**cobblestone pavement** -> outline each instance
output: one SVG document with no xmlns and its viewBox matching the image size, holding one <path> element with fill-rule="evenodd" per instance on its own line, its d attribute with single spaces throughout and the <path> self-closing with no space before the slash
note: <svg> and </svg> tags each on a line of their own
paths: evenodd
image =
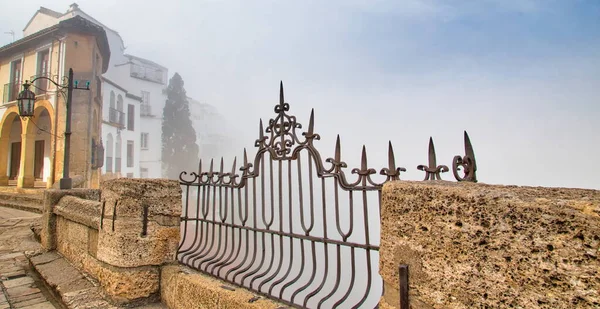
<svg viewBox="0 0 600 309">
<path fill-rule="evenodd" d="M 0 309 L 52 309 L 59 308 L 49 301 L 50 297 L 40 287 L 42 286 L 35 275 L 29 270 L 29 264 L 24 252 L 29 251 L 40 250 L 40 245 L 35 240 L 29 226 L 32 221 L 39 220 L 41 215 L 0 206 Z"/>
</svg>

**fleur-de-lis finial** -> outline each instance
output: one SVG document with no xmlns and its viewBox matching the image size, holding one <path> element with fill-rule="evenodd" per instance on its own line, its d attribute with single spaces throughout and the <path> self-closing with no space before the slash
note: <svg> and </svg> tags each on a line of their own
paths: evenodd
<svg viewBox="0 0 600 309">
<path fill-rule="evenodd" d="M 424 180 L 441 180 L 440 173 L 447 172 L 450 170 L 446 165 L 437 165 L 436 159 L 436 155 L 433 140 L 430 136 L 429 145 L 429 150 L 428 154 L 429 166 L 423 165 L 416 166 L 418 170 L 425 171 L 426 173 Z"/>
<path fill-rule="evenodd" d="M 477 182 L 476 173 L 477 168 L 476 163 L 475 157 L 472 145 L 469 137 L 466 131 L 464 131 L 465 156 L 463 158 L 459 155 L 455 156 L 452 163 L 453 173 L 457 181 Z M 464 176 L 462 177 L 458 174 L 462 166 Z"/>
<path fill-rule="evenodd" d="M 388 154 L 388 166 L 387 168 L 383 168 L 380 172 L 381 176 L 382 175 L 388 176 L 386 181 L 393 180 L 400 180 L 399 175 L 400 177 L 400 172 L 406 172 L 406 169 L 402 167 L 396 167 L 395 158 L 393 147 L 391 141 L 389 141 Z"/>
</svg>

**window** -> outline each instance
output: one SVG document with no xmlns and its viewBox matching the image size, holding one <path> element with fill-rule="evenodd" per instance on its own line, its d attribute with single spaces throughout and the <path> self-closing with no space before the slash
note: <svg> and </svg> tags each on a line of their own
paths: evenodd
<svg viewBox="0 0 600 309">
<path fill-rule="evenodd" d="M 148 145 L 149 133 L 141 133 L 141 148 L 142 150 L 146 150 L 148 149 Z"/>
<path fill-rule="evenodd" d="M 49 51 L 48 49 L 38 53 L 37 60 L 38 61 L 36 75 L 31 79 L 38 77 L 49 77 Z M 41 94 L 46 92 L 48 85 L 48 80 L 43 78 L 39 78 L 41 79 L 37 79 L 33 88 L 35 88 L 34 92 L 37 94 Z"/>
<path fill-rule="evenodd" d="M 148 178 L 148 168 L 140 168 L 140 178 Z"/>
<path fill-rule="evenodd" d="M 146 91 L 142 91 L 142 102 L 143 104 L 147 104 L 151 103 L 149 101 L 149 97 L 150 93 Z"/>
<path fill-rule="evenodd" d="M 22 81 L 21 80 L 21 60 L 16 60 L 11 63 L 11 68 L 10 79 L 9 83 L 4 86 L 4 97 L 3 99 L 4 103 L 10 102 L 16 100 L 17 95 L 20 91 Z"/>
<path fill-rule="evenodd" d="M 129 104 L 128 107 L 128 120 L 127 124 L 128 130 L 133 131 L 134 129 L 135 110 L 135 106 L 131 104 Z"/>
<path fill-rule="evenodd" d="M 134 157 L 133 159 L 134 153 L 134 142 L 130 140 L 128 140 L 127 143 L 127 167 L 133 167 L 134 165 Z"/>
<path fill-rule="evenodd" d="M 118 133 L 117 135 L 115 145 L 115 164 L 114 169 L 115 173 L 120 173 L 121 171 L 121 160 L 122 144 L 121 137 Z"/>
<path fill-rule="evenodd" d="M 109 133 L 107 137 L 106 148 L 106 172 L 110 174 L 113 170 L 113 139 L 112 134 Z"/>
<path fill-rule="evenodd" d="M 133 173 L 127 173 L 127 178 L 133 178 L 133 176 L 134 178 Z"/>
<path fill-rule="evenodd" d="M 112 109 L 115 109 L 115 104 L 116 98 L 115 100 L 115 95 L 114 91 L 111 90 L 110 95 L 110 106 L 108 106 Z"/>
<path fill-rule="evenodd" d="M 140 111 L 142 116 L 150 116 L 151 114 L 151 108 L 149 100 L 150 93 L 146 91 L 142 91 L 142 98 L 141 111 Z"/>
</svg>

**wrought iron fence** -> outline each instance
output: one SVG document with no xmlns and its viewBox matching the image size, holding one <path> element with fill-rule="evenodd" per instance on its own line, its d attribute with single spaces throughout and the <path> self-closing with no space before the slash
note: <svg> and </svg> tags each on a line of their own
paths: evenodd
<svg viewBox="0 0 600 309">
<path fill-rule="evenodd" d="M 259 294 L 298 308 L 359 308 L 375 306 L 381 294 L 381 280 L 378 274 L 379 213 L 381 188 L 386 181 L 399 180 L 400 173 L 407 170 L 396 166 L 393 148 L 389 143 L 387 167 L 380 170 L 384 182 L 377 182 L 371 177 L 378 172 L 367 164 L 367 151 L 363 146 L 360 167 L 351 170 L 352 176 L 346 173 L 347 164 L 342 160 L 340 137 L 336 141 L 334 157 L 323 160 L 313 142 L 321 138 L 314 130 L 314 110 L 311 114 L 307 130 L 300 134 L 302 127 L 294 115 L 289 115 L 290 105 L 284 101 L 283 88 L 281 84 L 279 104 L 275 106 L 276 117 L 270 120 L 265 129 L 261 120 L 259 127 L 259 137 L 256 141 L 257 153 L 250 161 L 245 149 L 242 164 L 238 172 L 235 158 L 230 170 L 225 170 L 222 158 L 217 171 L 212 160 L 207 170 L 200 164 L 197 172 L 182 172 L 179 179 L 184 191 L 182 226 L 182 239 L 178 251 L 178 258 L 181 263 L 207 274 L 218 277 L 234 285 L 248 288 Z M 457 181 L 475 181 L 475 160 L 468 136 L 465 131 L 465 157 L 455 156 L 452 165 Z M 439 174 L 450 170 L 447 166 L 437 166 L 433 141 L 430 140 L 429 165 L 417 167 L 426 172 L 426 180 L 440 179 Z"/>
</svg>

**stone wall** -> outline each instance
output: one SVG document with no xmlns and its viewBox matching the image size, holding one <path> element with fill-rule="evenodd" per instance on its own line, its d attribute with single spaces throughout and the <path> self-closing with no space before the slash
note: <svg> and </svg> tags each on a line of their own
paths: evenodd
<svg viewBox="0 0 600 309">
<path fill-rule="evenodd" d="M 161 300 L 169 309 L 210 308 L 262 309 L 271 309 L 288 308 L 284 305 L 257 295 L 245 289 L 232 286 L 228 283 L 202 274 L 187 267 L 175 264 L 169 266 L 163 267 L 161 271 Z"/>
<path fill-rule="evenodd" d="M 600 308 L 600 263 L 598 259 L 600 244 L 600 191 L 575 189 L 496 186 L 469 183 L 429 182 L 402 182 L 387 183 L 383 189 L 381 221 L 380 273 L 384 279 L 385 291 L 381 303 L 381 308 L 399 308 L 398 265 L 409 264 L 411 308 Z"/>
<path fill-rule="evenodd" d="M 181 212 L 181 190 L 177 181 L 121 178 L 104 182 L 101 190 L 46 190 L 44 202 L 45 207 L 41 237 L 43 247 L 48 250 L 55 250 L 64 256 L 76 267 L 86 272 L 99 281 L 105 293 L 117 304 L 135 304 L 159 299 L 160 284 L 160 266 L 174 261 L 179 239 L 179 223 Z"/>
</svg>

